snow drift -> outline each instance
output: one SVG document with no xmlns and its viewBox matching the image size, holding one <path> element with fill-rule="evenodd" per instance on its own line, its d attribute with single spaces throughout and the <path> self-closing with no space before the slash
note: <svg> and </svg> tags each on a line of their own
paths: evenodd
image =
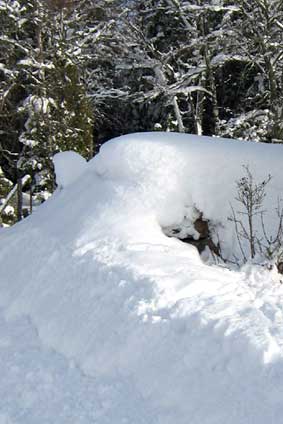
<svg viewBox="0 0 283 424">
<path fill-rule="evenodd" d="M 242 165 L 248 165 L 255 178 L 261 180 L 271 173 L 272 179 L 265 203 L 272 212 L 282 189 L 282 147 L 228 140 L 175 134 L 149 133 L 124 136 L 106 143 L 97 157 L 88 163 L 69 153 L 60 155 L 55 162 L 60 189 L 31 217 L 12 228 L 0 231 L 0 305 L 9 325 L 19 322 L 21 317 L 28 317 L 37 331 L 43 347 L 51 349 L 76 365 L 93 384 L 93 416 L 86 415 L 80 422 L 148 424 L 262 424 L 280 422 L 283 411 L 283 361 L 282 350 L 283 332 L 282 287 L 276 280 L 276 274 L 255 266 L 247 266 L 239 272 L 204 264 L 195 248 L 165 235 L 161 228 L 180 223 L 185 217 L 192 218 L 194 207 L 203 212 L 205 218 L 221 225 L 220 234 L 227 252 L 235 247 L 233 229 L 227 220 L 230 213 L 230 204 L 235 197 L 235 181 L 243 175 Z M 76 179 L 71 171 L 75 167 Z M 267 222 L 272 227 L 272 217 Z"/>
</svg>

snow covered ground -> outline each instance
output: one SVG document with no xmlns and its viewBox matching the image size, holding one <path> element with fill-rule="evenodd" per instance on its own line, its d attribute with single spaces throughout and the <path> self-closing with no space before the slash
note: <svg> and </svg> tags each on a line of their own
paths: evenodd
<svg viewBox="0 0 283 424">
<path fill-rule="evenodd" d="M 282 189 L 282 147 L 176 134 L 149 133 L 124 136 L 105 144 L 97 157 L 87 163 L 74 153 L 60 154 L 54 157 L 59 187 L 56 193 L 31 216 L 12 228 L 0 230 L 0 424 L 61 423 L 138 424 L 261 424 L 282 422 L 283 404 L 283 288 L 276 270 L 269 271 L 261 266 L 247 265 L 239 271 L 204 263 L 195 248 L 165 235 L 161 228 L 180 223 L 185 218 L 192 219 L 194 207 L 203 212 L 205 218 L 219 225 L 219 235 L 228 256 L 237 246 L 233 225 L 227 219 L 236 194 L 235 181 L 242 176 L 242 165 L 248 165 L 258 181 L 271 174 L 272 178 L 265 201 L 269 212 L 266 226 L 272 229 L 274 219 L 272 213 Z"/>
</svg>

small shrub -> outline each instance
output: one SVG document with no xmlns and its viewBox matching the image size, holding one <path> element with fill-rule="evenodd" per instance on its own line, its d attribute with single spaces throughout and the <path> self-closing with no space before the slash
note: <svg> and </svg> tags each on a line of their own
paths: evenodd
<svg viewBox="0 0 283 424">
<path fill-rule="evenodd" d="M 242 262 L 245 263 L 250 259 L 261 258 L 261 260 L 276 264 L 279 272 L 283 272 L 283 210 L 280 199 L 278 199 L 278 204 L 275 210 L 276 216 L 276 227 L 273 234 L 269 234 L 266 228 L 264 216 L 265 212 L 263 206 L 267 187 L 272 178 L 270 174 L 262 182 L 256 182 L 248 166 L 246 164 L 244 167 L 245 175 L 236 182 L 237 188 L 237 195 L 235 199 L 241 207 L 241 211 L 237 211 L 231 204 L 232 215 L 228 219 L 234 223 L 239 247 L 242 257 Z M 248 245 L 248 251 L 244 248 Z M 240 261 L 236 258 L 238 263 Z"/>
</svg>

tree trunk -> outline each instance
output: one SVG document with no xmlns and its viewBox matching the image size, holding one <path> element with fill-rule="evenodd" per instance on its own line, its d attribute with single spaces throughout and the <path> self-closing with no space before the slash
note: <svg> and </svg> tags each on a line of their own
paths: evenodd
<svg viewBox="0 0 283 424">
<path fill-rule="evenodd" d="M 178 126 L 178 131 L 181 133 L 185 133 L 185 128 L 183 123 L 183 119 L 182 118 L 180 109 L 178 103 L 177 98 L 175 95 L 173 98 L 173 104 L 174 108 L 175 116 L 177 120 Z"/>
<path fill-rule="evenodd" d="M 32 184 L 33 182 L 33 178 L 31 178 L 30 190 L 29 195 L 29 203 L 30 215 L 32 214 L 33 210 L 33 191 L 32 187 L 33 188 Z"/>
<path fill-rule="evenodd" d="M 22 211 L 23 203 L 22 186 L 22 179 L 20 178 L 18 178 L 17 183 L 17 219 L 19 222 L 22 218 Z"/>
</svg>

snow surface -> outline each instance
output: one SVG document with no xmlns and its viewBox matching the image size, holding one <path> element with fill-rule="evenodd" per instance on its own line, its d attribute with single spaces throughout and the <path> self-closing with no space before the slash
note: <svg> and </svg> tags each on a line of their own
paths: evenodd
<svg viewBox="0 0 283 424">
<path fill-rule="evenodd" d="M 261 179 L 272 173 L 267 205 L 272 209 L 282 188 L 282 146 L 276 146 L 176 134 L 149 133 L 125 136 L 106 143 L 99 154 L 87 164 L 78 165 L 79 172 L 73 177 L 69 164 L 70 153 L 63 154 L 55 164 L 61 188 L 30 217 L 13 227 L 0 231 L 0 362 L 3 377 L 0 381 L 0 423 L 17 423 L 182 424 L 252 424 L 281 423 L 283 410 L 283 288 L 275 271 L 270 272 L 259 266 L 247 265 L 238 272 L 203 263 L 196 249 L 164 234 L 161 228 L 189 219 L 194 206 L 204 212 L 206 219 L 224 223 L 221 234 L 227 253 L 233 244 L 232 228 L 227 219 L 235 193 L 235 180 L 242 176 L 241 165 L 248 164 L 255 177 Z"/>
<path fill-rule="evenodd" d="M 87 164 L 86 160 L 82 156 L 75 152 L 71 151 L 61 152 L 54 155 L 53 160 L 55 166 L 56 174 L 56 181 L 59 188 L 63 188 L 71 184 L 85 171 Z"/>
</svg>

